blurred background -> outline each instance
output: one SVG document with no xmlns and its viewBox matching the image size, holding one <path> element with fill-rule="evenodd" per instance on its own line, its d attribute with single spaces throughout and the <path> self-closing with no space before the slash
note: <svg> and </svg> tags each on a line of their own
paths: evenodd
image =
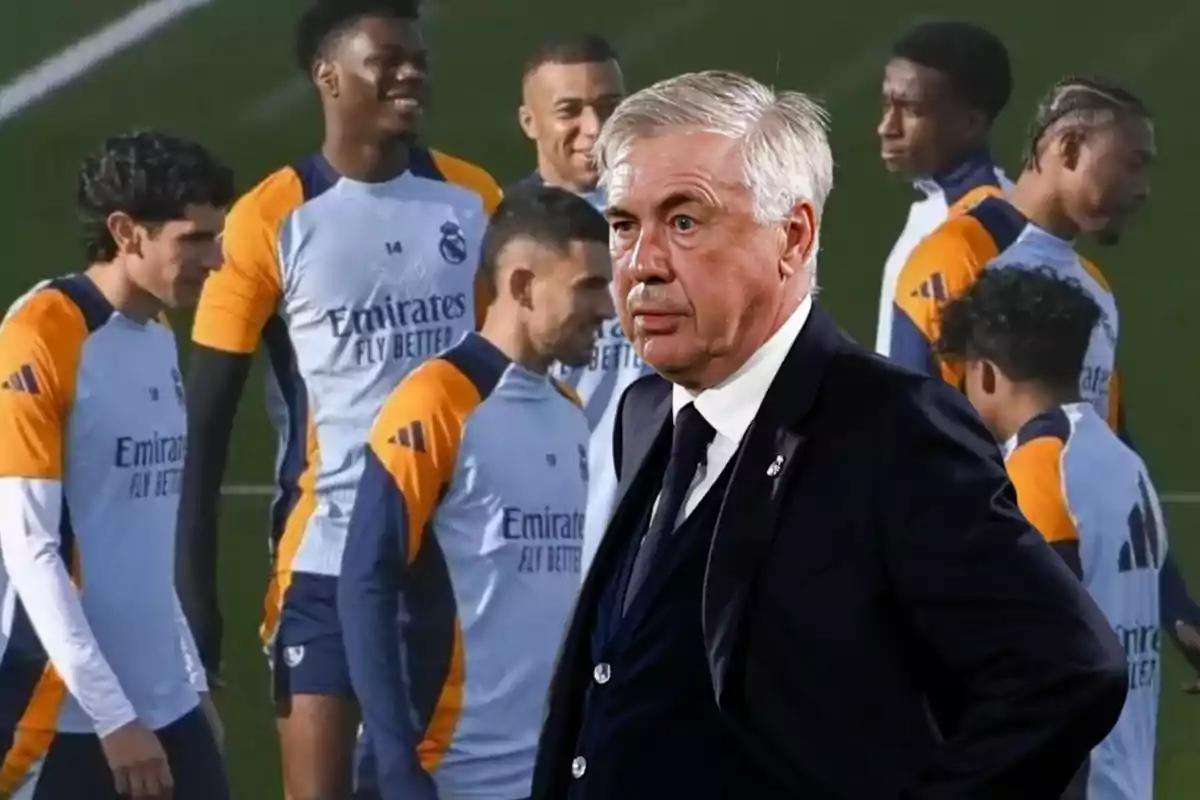
<svg viewBox="0 0 1200 800">
<path fill-rule="evenodd" d="M 724 67 L 819 96 L 832 112 L 836 178 L 822 236 L 821 299 L 855 339 L 872 343 L 882 264 L 903 223 L 913 191 L 884 173 L 876 139 L 882 69 L 891 41 L 913 22 L 930 17 L 966 18 L 992 28 L 1008 45 L 1015 70 L 1016 94 L 998 125 L 994 155 L 1014 176 L 1036 99 L 1055 80 L 1069 73 L 1100 71 L 1125 82 L 1146 99 L 1156 116 L 1160 158 L 1152 173 L 1152 199 L 1118 249 L 1083 248 L 1113 283 L 1121 311 L 1120 361 L 1128 399 L 1129 427 L 1164 498 L 1173 548 L 1194 592 L 1200 589 L 1200 476 L 1194 464 L 1200 444 L 1200 367 L 1187 349 L 1200 340 L 1200 251 L 1194 190 L 1199 183 L 1195 76 L 1200 70 L 1200 4 L 1192 0 L 1147 0 L 1139 3 L 1013 0 L 1003 4 L 847 0 L 827 5 L 784 0 L 603 0 L 446 0 L 432 4 L 429 22 L 434 97 L 427 142 L 487 168 L 503 185 L 533 170 L 533 156 L 516 123 L 521 63 L 551 33 L 591 30 L 607 36 L 618 49 L 630 89 L 684 70 Z M 0 203 L 0 301 L 5 307 L 36 280 L 83 268 L 72 213 L 74 173 L 83 155 L 109 134 L 144 125 L 200 139 L 233 165 L 244 190 L 270 171 L 320 147 L 320 120 L 314 94 L 291 54 L 299 0 L 2 0 L 0 15 L 0 180 L 7 189 Z M 242 405 L 223 512 L 222 585 L 228 639 L 224 712 L 235 797 L 278 797 L 280 792 L 268 679 L 257 632 L 267 569 L 266 516 L 275 443 L 263 414 L 261 380 Z M 1190 675 L 1167 645 L 1160 720 L 1158 797 L 1173 800 L 1200 797 L 1200 696 L 1183 695 L 1179 685 Z M 184 349 L 191 320 L 179 319 L 175 325 Z"/>
</svg>

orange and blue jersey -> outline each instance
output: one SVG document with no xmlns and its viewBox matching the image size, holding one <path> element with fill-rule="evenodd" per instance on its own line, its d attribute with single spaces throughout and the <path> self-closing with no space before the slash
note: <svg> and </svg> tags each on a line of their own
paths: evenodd
<svg viewBox="0 0 1200 800">
<path fill-rule="evenodd" d="M 562 634 L 579 588 L 588 478 L 588 425 L 577 396 L 558 380 L 522 369 L 478 334 L 468 334 L 461 343 L 413 371 L 386 400 L 370 435 L 338 584 L 338 608 L 352 684 L 363 711 L 368 773 L 359 775 L 359 785 L 391 800 L 435 796 L 484 800 L 529 796 L 544 702 Z"/>
<path fill-rule="evenodd" d="M 1062 276 L 1076 279 L 1101 309 L 1102 319 L 1093 332 L 1080 379 L 1081 396 L 1092 403 L 1116 430 L 1122 427 L 1122 402 L 1115 362 L 1119 328 L 1117 304 L 1108 283 L 1095 265 L 1078 254 L 1071 242 L 1055 236 L 1029 221 L 1006 199 L 992 195 L 944 223 L 915 247 L 898 278 L 894 301 L 895 307 L 890 357 L 904 365 L 961 387 L 962 366 L 939 356 L 934 349 L 940 333 L 940 317 L 943 304 L 963 293 L 985 269 L 1049 267 Z"/>
<path fill-rule="evenodd" d="M 273 640 L 290 591 L 298 581 L 332 603 L 350 512 L 353 506 L 370 426 L 386 396 L 409 372 L 475 328 L 486 301 L 477 278 L 479 248 L 489 214 L 499 202 L 500 189 L 484 170 L 439 152 L 414 147 L 407 171 L 387 182 L 363 183 L 339 175 L 320 154 L 271 174 L 235 204 L 227 220 L 224 237 L 225 265 L 207 281 L 196 315 L 193 339 L 198 345 L 229 354 L 252 354 L 262 345 L 268 358 L 268 411 L 278 434 L 277 495 L 271 514 L 272 575 L 265 604 L 263 638 Z"/>
<path fill-rule="evenodd" d="M 88 277 L 76 275 L 39 284 L 12 306 L 0 327 L 0 765 L 0 797 L 31 796 L 57 734 L 105 735 L 135 720 L 154 730 L 165 729 L 194 710 L 207 684 L 175 592 L 175 528 L 186 439 L 186 413 L 175 339 L 165 320 L 136 321 L 115 310 Z"/>
<path fill-rule="evenodd" d="M 1128 696 L 1122 714 L 1108 736 L 1093 750 L 1078 779 L 1081 792 L 1070 795 L 1091 800 L 1152 800 L 1161 664 L 1161 570 L 1166 561 L 1168 544 L 1160 503 L 1143 461 L 1113 431 L 1090 403 L 1082 402 L 1055 407 L 1029 421 L 1006 446 L 1006 465 L 1023 514 L 1072 568 L 1116 632 L 1127 654 L 1129 674 Z"/>
<path fill-rule="evenodd" d="M 956 167 L 944 173 L 914 181 L 914 188 L 923 195 L 912 204 L 905 224 L 885 263 L 881 287 L 875 350 L 884 356 L 889 355 L 892 344 L 896 285 L 901 271 L 916 245 L 948 218 L 962 213 L 987 197 L 999 195 L 1009 190 L 1012 184 L 1001 169 L 995 165 L 986 150 L 971 155 Z"/>
</svg>

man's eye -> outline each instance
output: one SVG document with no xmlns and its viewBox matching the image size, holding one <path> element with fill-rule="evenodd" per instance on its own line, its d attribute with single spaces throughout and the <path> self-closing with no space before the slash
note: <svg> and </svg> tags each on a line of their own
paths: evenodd
<svg viewBox="0 0 1200 800">
<path fill-rule="evenodd" d="M 620 234 L 628 232 L 632 229 L 633 223 L 628 220 L 619 220 L 611 222 L 611 228 L 613 232 Z"/>
<path fill-rule="evenodd" d="M 692 218 L 685 215 L 677 215 L 671 219 L 671 223 L 677 230 L 685 232 L 693 229 L 696 225 L 696 221 Z"/>
</svg>

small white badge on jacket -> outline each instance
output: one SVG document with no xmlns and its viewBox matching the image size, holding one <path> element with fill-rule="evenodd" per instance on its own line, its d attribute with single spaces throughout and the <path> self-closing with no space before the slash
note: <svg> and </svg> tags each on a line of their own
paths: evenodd
<svg viewBox="0 0 1200 800">
<path fill-rule="evenodd" d="M 769 466 L 766 471 L 767 476 L 771 477 L 775 477 L 779 475 L 785 460 L 782 455 L 777 455 L 774 460 Z"/>
</svg>

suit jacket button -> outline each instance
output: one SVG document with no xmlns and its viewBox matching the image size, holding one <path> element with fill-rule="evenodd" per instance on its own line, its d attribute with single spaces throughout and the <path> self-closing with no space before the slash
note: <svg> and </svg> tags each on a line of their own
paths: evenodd
<svg viewBox="0 0 1200 800">
<path fill-rule="evenodd" d="M 600 685 L 606 684 L 610 680 L 611 674 L 611 669 L 608 663 L 602 662 L 595 665 L 593 672 L 593 677 L 596 683 Z"/>
<path fill-rule="evenodd" d="M 572 776 L 576 779 L 582 778 L 586 772 L 587 766 L 587 760 L 582 756 L 576 756 L 573 760 L 571 766 Z"/>
</svg>

